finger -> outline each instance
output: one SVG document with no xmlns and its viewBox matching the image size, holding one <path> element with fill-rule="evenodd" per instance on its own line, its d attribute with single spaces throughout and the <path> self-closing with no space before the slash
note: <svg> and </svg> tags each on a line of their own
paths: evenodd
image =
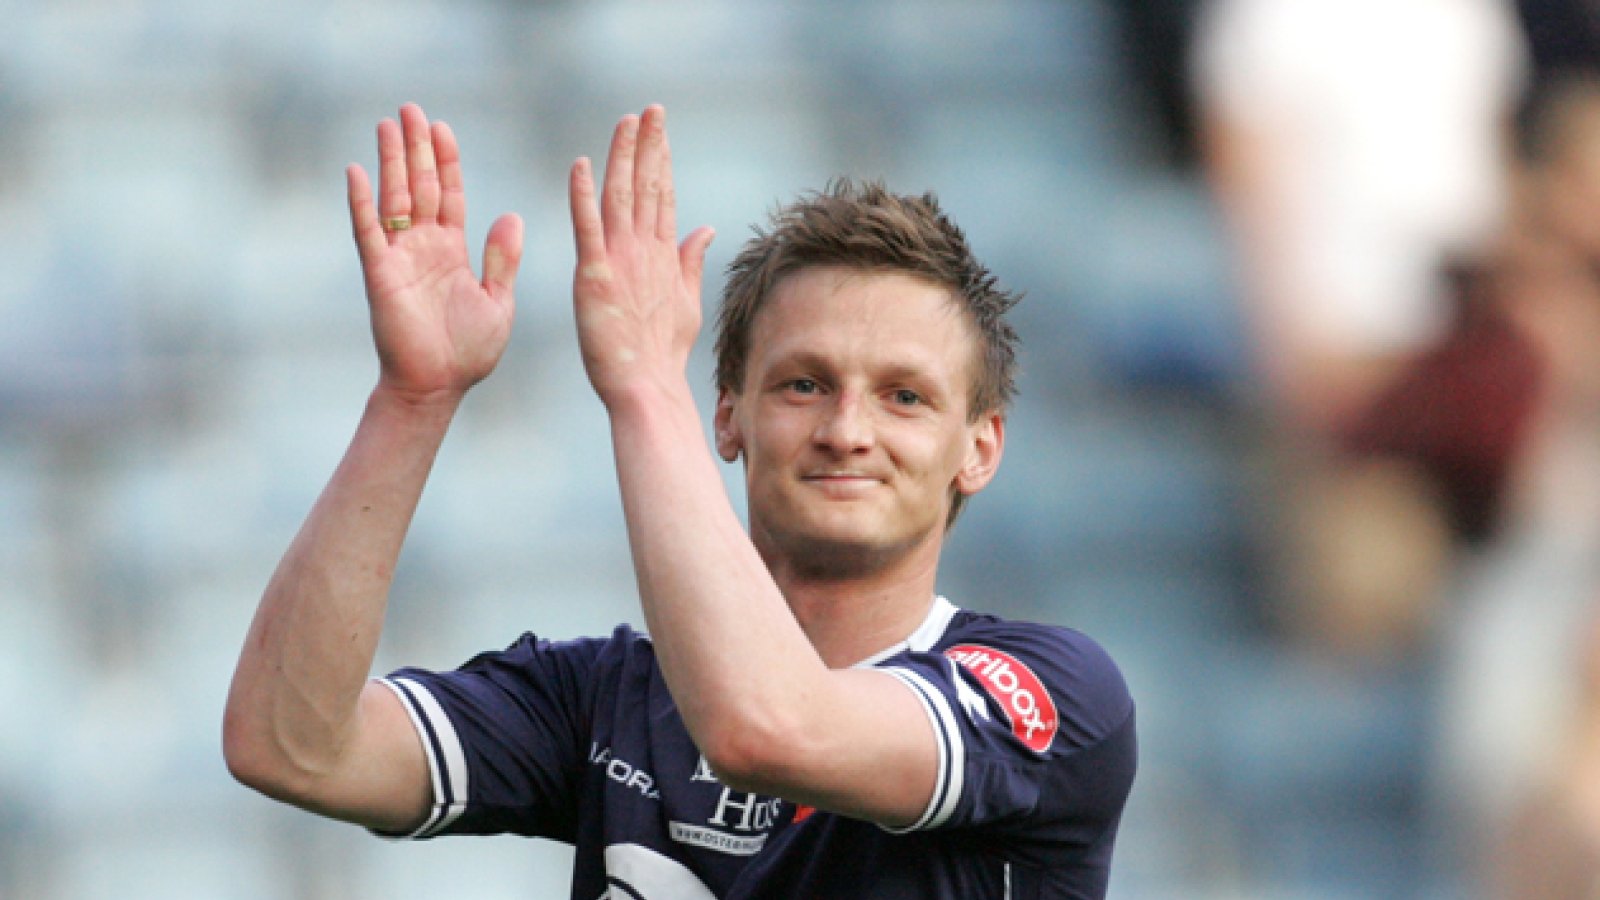
<svg viewBox="0 0 1600 900">
<path fill-rule="evenodd" d="M 709 226 L 702 226 L 690 234 L 679 247 L 679 261 L 684 280 L 693 290 L 693 294 L 698 303 L 706 253 L 715 236 L 715 230 Z"/>
<path fill-rule="evenodd" d="M 522 259 L 523 237 L 523 223 L 520 217 L 514 214 L 505 214 L 494 222 L 486 238 L 483 262 L 483 286 L 497 301 L 509 302 L 513 295 L 514 282 Z"/>
<path fill-rule="evenodd" d="M 597 204 L 591 162 L 586 158 L 580 158 L 573 165 L 569 180 L 569 197 L 577 259 L 577 274 L 580 280 L 606 277 L 608 273 L 606 255 L 604 224 Z"/>
<path fill-rule="evenodd" d="M 387 248 L 387 239 L 380 225 L 377 211 L 374 207 L 370 182 L 366 173 L 359 165 L 352 164 L 346 168 L 347 184 L 347 194 L 354 240 L 364 269 L 369 269 L 376 264 L 381 255 Z"/>
<path fill-rule="evenodd" d="M 634 187 L 635 199 L 633 212 L 635 231 L 643 233 L 654 233 L 657 229 L 661 184 L 661 152 L 665 136 L 664 127 L 664 109 L 659 105 L 651 105 L 644 110 L 640 121 L 634 168 Z"/>
<path fill-rule="evenodd" d="M 377 125 L 377 133 L 379 156 L 379 209 L 381 217 L 408 216 L 412 214 L 412 201 L 407 177 L 403 138 L 400 127 L 394 120 L 386 118 Z"/>
<path fill-rule="evenodd" d="M 659 210 L 656 223 L 656 235 L 658 239 L 669 241 L 676 240 L 675 182 L 672 167 L 670 143 L 664 130 L 661 148 L 661 164 Z"/>
<path fill-rule="evenodd" d="M 432 124 L 433 144 L 438 166 L 438 177 L 441 194 L 437 221 L 442 225 L 464 228 L 466 217 L 465 194 L 458 145 L 450 127 L 441 121 Z"/>
<path fill-rule="evenodd" d="M 431 131 L 424 113 L 418 105 L 407 103 L 400 111 L 405 147 L 405 155 L 412 206 L 411 213 L 414 223 L 434 222 L 438 214 L 440 201 L 440 184 Z"/>
<path fill-rule="evenodd" d="M 639 122 L 638 117 L 630 114 L 622 118 L 615 129 L 608 157 L 602 196 L 602 221 L 608 236 L 617 235 L 631 226 L 634 200 L 633 193 L 633 166 L 637 143 Z"/>
</svg>

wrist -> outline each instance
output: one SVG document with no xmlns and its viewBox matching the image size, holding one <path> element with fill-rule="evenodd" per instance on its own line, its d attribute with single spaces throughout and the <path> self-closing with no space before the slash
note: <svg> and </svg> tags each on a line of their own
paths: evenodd
<svg viewBox="0 0 1600 900">
<path fill-rule="evenodd" d="M 694 398 L 686 381 L 666 384 L 643 380 L 623 385 L 614 386 L 600 397 L 612 421 L 637 419 L 642 417 L 655 418 L 668 411 L 685 411 L 692 415 L 697 415 Z"/>
<path fill-rule="evenodd" d="M 422 422 L 447 424 L 453 417 L 465 395 L 463 390 L 416 391 L 397 387 L 381 379 L 369 396 L 368 407 L 375 412 Z"/>
</svg>

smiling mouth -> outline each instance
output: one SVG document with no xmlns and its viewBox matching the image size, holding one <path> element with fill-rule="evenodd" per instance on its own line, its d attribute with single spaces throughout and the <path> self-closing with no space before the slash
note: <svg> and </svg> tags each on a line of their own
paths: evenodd
<svg viewBox="0 0 1600 900">
<path fill-rule="evenodd" d="M 882 480 L 876 477 L 857 473 L 819 473 L 802 476 L 802 480 L 810 482 L 833 483 L 875 483 Z"/>
<path fill-rule="evenodd" d="M 812 487 L 825 499 L 842 500 L 851 500 L 864 497 L 875 487 L 883 484 L 882 479 L 866 475 L 847 473 L 826 473 L 801 477 L 802 482 Z"/>
</svg>

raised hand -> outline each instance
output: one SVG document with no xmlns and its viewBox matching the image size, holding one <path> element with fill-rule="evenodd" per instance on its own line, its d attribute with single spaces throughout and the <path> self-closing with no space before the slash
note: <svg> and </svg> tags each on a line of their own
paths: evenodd
<svg viewBox="0 0 1600 900">
<path fill-rule="evenodd" d="M 465 203 L 458 145 L 449 127 L 442 122 L 429 123 L 419 106 L 410 103 L 400 109 L 400 123 L 388 118 L 378 124 L 379 198 L 375 208 L 369 177 L 358 164 L 346 170 L 352 228 L 364 274 L 374 337 L 380 361 L 380 387 L 413 399 L 456 398 L 492 371 L 508 342 L 514 313 L 513 284 L 522 254 L 523 225 L 519 217 L 506 213 L 492 224 L 485 243 L 481 281 L 473 272 L 464 240 Z"/>
<path fill-rule="evenodd" d="M 651 105 L 641 116 L 625 115 L 614 131 L 599 203 L 589 159 L 579 158 L 571 169 L 569 188 L 577 257 L 574 285 L 575 316 L 584 363 L 593 387 L 608 406 L 633 390 L 676 386 L 683 378 L 687 360 L 701 323 L 700 290 L 705 252 L 714 234 L 708 226 L 695 230 L 679 245 L 676 241 L 675 197 L 663 108 Z"/>
</svg>

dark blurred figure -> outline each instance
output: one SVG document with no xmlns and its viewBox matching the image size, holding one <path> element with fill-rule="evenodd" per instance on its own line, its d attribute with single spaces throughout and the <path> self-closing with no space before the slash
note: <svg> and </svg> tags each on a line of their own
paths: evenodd
<svg viewBox="0 0 1600 900">
<path fill-rule="evenodd" d="M 1545 87 L 1554 89 L 1570 79 L 1600 75 L 1600 4 L 1592 0 L 1517 0 L 1516 7 L 1529 43 L 1534 90 L 1530 92 L 1529 113 L 1545 105 L 1539 101 Z"/>
<path fill-rule="evenodd" d="M 1198 165 L 1199 159 L 1193 98 L 1190 83 L 1190 54 L 1196 25 L 1204 0 L 1124 0 L 1114 5 L 1118 30 L 1117 40 L 1124 66 L 1151 112 L 1159 143 L 1158 150 L 1161 162 L 1175 169 L 1190 170 Z"/>
</svg>

